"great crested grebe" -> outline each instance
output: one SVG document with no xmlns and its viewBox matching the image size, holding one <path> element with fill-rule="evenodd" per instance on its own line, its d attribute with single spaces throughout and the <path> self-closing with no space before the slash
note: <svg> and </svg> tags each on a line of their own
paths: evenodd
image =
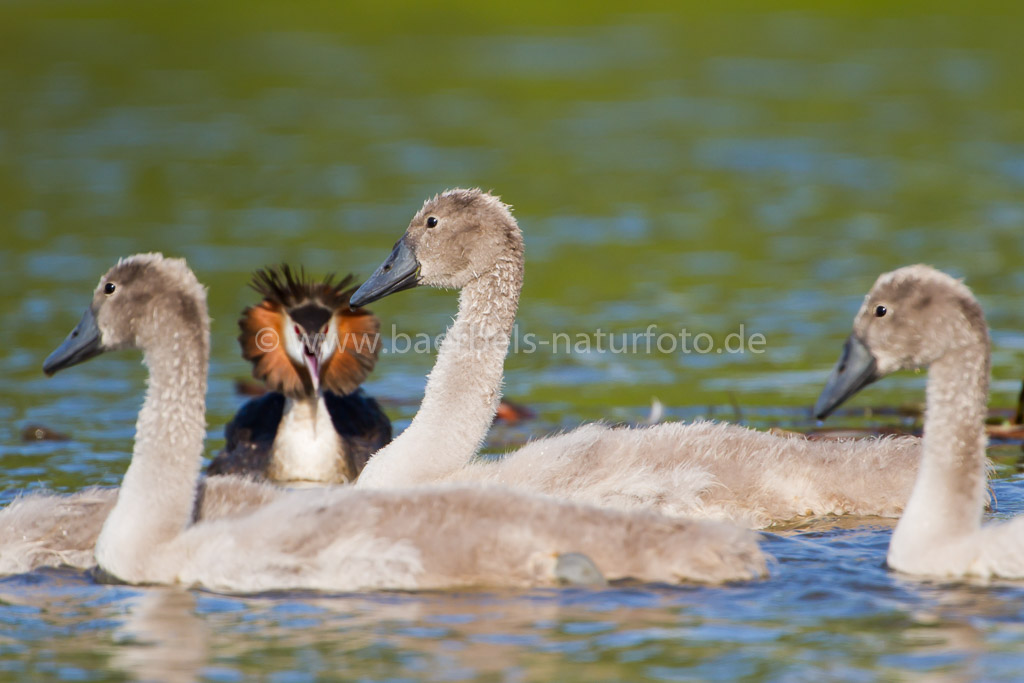
<svg viewBox="0 0 1024 683">
<path fill-rule="evenodd" d="M 372 454 L 392 440 L 391 424 L 375 400 L 358 388 L 377 363 L 379 321 L 369 310 L 349 307 L 353 278 L 314 280 L 286 265 L 255 271 L 251 286 L 264 298 L 259 304 L 245 308 L 239 321 L 242 356 L 253 364 L 253 376 L 265 383 L 270 392 L 245 403 L 225 429 L 226 446 L 209 465 L 207 474 L 248 474 L 280 482 L 348 483 L 355 480 Z"/>
</svg>

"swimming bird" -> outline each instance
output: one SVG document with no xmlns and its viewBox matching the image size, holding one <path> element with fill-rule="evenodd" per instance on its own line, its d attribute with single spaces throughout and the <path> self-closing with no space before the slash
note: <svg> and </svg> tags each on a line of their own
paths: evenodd
<svg viewBox="0 0 1024 683">
<path fill-rule="evenodd" d="M 68 567 L 85 570 L 96 566 L 94 548 L 103 524 L 118 499 L 118 488 L 87 487 L 83 490 L 68 494 L 45 491 L 21 494 L 0 511 L 0 576 L 27 572 L 43 567 Z M 203 478 L 197 485 L 193 519 L 212 520 L 250 512 L 276 498 L 284 489 L 239 476 L 228 475 Z"/>
<path fill-rule="evenodd" d="M 351 276 L 337 283 L 332 276 L 316 282 L 285 266 L 256 272 L 252 285 L 264 296 L 262 303 L 246 309 L 240 321 L 243 355 L 254 363 L 254 374 L 265 381 L 274 392 L 246 403 L 225 430 L 228 444 L 208 468 L 210 476 L 200 481 L 193 519 L 213 519 L 252 510 L 277 496 L 279 489 L 249 481 L 255 478 L 325 482 L 352 481 L 372 452 L 390 440 L 390 423 L 375 401 L 357 388 L 375 363 L 378 321 L 369 311 L 348 309 Z M 95 566 L 94 549 L 101 527 L 117 499 L 118 489 L 92 487 L 73 493 L 34 492 L 20 496 L 0 511 L 0 575 L 26 572 L 42 566 L 67 566 L 84 569 Z"/>
<path fill-rule="evenodd" d="M 43 364 L 49 375 L 115 349 L 141 349 L 149 373 L 148 390 L 138 418 L 132 457 L 115 505 L 102 526 L 95 550 L 99 570 L 108 577 L 132 584 L 180 584 L 232 592 L 302 589 L 341 591 L 380 589 L 420 589 L 478 585 L 520 586 L 555 583 L 559 578 L 559 560 L 576 552 L 588 556 L 608 579 L 629 577 L 652 581 L 728 581 L 754 578 L 765 574 L 765 559 L 752 532 L 729 524 L 672 518 L 651 512 L 623 512 L 581 505 L 493 486 L 452 485 L 404 491 L 367 491 L 348 486 L 288 491 L 249 515 L 193 522 L 196 482 L 202 461 L 210 335 L 205 291 L 184 261 L 144 253 L 121 260 L 102 277 L 80 322 Z"/>
<path fill-rule="evenodd" d="M 256 272 L 252 285 L 265 297 L 261 303 L 242 312 L 240 341 L 245 357 L 253 362 L 255 374 L 277 391 L 247 403 L 226 428 L 227 445 L 208 469 L 209 476 L 200 481 L 193 519 L 213 519 L 252 510 L 275 497 L 280 489 L 258 484 L 250 479 L 267 478 L 292 482 L 303 479 L 324 483 L 350 481 L 360 470 L 371 452 L 390 440 L 390 423 L 375 401 L 357 388 L 375 363 L 378 320 L 366 310 L 349 310 L 351 276 L 337 283 L 332 276 L 317 283 L 285 266 Z M 92 487 L 73 493 L 34 492 L 20 496 L 0 511 L 0 575 L 26 572 L 44 566 L 68 566 L 85 570 L 95 566 L 94 548 L 98 534 L 118 495 L 118 489 Z M 307 326 L 295 331 L 295 319 Z"/>
<path fill-rule="evenodd" d="M 960 281 L 927 265 L 912 265 L 881 275 L 863 301 L 839 360 L 814 408 L 820 420 L 864 387 L 896 370 L 928 368 L 922 461 L 910 499 L 892 535 L 887 556 L 888 566 L 901 572 L 939 577 L 1024 578 L 1024 516 L 983 526 L 987 468 L 985 427 L 990 373 L 990 341 L 983 310 L 970 290 Z"/>
<path fill-rule="evenodd" d="M 208 466 L 207 474 L 241 474 L 283 482 L 347 483 L 355 480 L 371 454 L 391 441 L 391 423 L 376 401 L 358 388 L 376 364 L 379 341 L 379 321 L 369 310 L 349 307 L 353 276 L 336 281 L 332 274 L 317 282 L 287 265 L 255 271 L 251 285 L 263 298 L 259 304 L 245 308 L 239 321 L 242 356 L 253 363 L 253 376 L 266 383 L 269 393 L 246 402 L 225 428 L 226 445 Z"/>
<path fill-rule="evenodd" d="M 460 289 L 458 316 L 445 334 L 419 410 L 409 427 L 371 459 L 356 484 L 365 488 L 384 488 L 443 482 L 490 482 L 616 508 L 653 508 L 673 515 L 725 519 L 758 528 L 804 515 L 848 514 L 898 516 L 909 495 L 919 460 L 920 440 L 910 437 L 824 443 L 772 435 L 732 425 L 707 422 L 626 428 L 589 424 L 562 435 L 536 440 L 492 463 L 473 460 L 493 419 L 501 391 L 504 364 L 525 271 L 522 233 L 508 206 L 492 195 L 476 189 L 453 189 L 425 201 L 383 265 L 351 296 L 351 305 L 363 306 L 395 292 L 418 286 Z"/>
<path fill-rule="evenodd" d="M 249 481 L 256 478 L 290 481 L 344 482 L 353 480 L 371 453 L 391 439 L 390 423 L 375 401 L 357 388 L 375 364 L 378 321 L 369 311 L 349 309 L 352 276 L 336 282 L 332 276 L 316 282 L 284 265 L 256 272 L 252 284 L 264 297 L 260 304 L 243 310 L 240 341 L 244 357 L 254 363 L 254 375 L 266 382 L 273 392 L 245 404 L 226 428 L 227 446 L 214 460 L 199 488 L 194 519 L 214 519 L 254 509 L 276 496 L 278 489 Z M 35 492 L 20 496 L 0 511 L 0 575 L 25 572 L 43 566 L 68 566 L 85 569 L 95 566 L 94 547 L 103 523 L 117 499 L 117 489 L 92 487 L 70 494 Z"/>
</svg>

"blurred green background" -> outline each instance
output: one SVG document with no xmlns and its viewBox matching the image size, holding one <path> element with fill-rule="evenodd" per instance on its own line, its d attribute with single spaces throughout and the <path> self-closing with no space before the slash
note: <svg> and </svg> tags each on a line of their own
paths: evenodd
<svg viewBox="0 0 1024 683">
<path fill-rule="evenodd" d="M 4 230 L 0 263 L 8 283 L 0 297 L 0 417 L 10 445 L 20 425 L 36 420 L 118 452 L 131 430 L 145 372 L 131 354 L 108 357 L 46 381 L 39 364 L 76 321 L 99 275 L 120 256 L 152 249 L 186 257 L 210 290 L 214 351 L 210 400 L 212 440 L 238 405 L 231 379 L 249 374 L 235 344 L 237 312 L 256 298 L 245 286 L 251 269 L 286 259 L 320 273 L 353 271 L 364 278 L 382 260 L 424 198 L 451 186 L 491 188 L 513 204 L 527 238 L 527 274 L 519 332 L 536 334 L 690 330 L 722 338 L 742 325 L 767 339 L 765 354 L 520 354 L 509 357 L 507 394 L 541 414 L 540 431 L 593 418 L 640 419 L 656 396 L 674 417 L 735 414 L 735 403 L 749 420 L 805 420 L 861 298 L 879 272 L 920 260 L 967 277 L 987 309 L 995 332 L 995 403 L 1012 405 L 1021 375 L 1024 220 L 1024 52 L 1019 30 L 1024 10 L 991 6 L 795 3 L 771 6 L 755 3 L 594 5 L 455 3 L 434 9 L 421 3 L 28 2 L 3 4 L 0 26 L 0 229 Z M 415 290 L 375 304 L 386 331 L 438 334 L 456 309 L 452 294 Z M 400 428 L 415 409 L 432 355 L 384 356 L 367 389 L 385 399 Z M 855 405 L 918 401 L 923 378 L 908 376 L 869 391 Z M 34 451 L 11 445 L 6 455 L 31 458 Z"/>
<path fill-rule="evenodd" d="M 208 450 L 219 448 L 221 427 L 240 405 L 233 380 L 250 374 L 236 344 L 238 312 L 256 298 L 245 286 L 251 269 L 285 260 L 316 272 L 372 272 L 425 198 L 453 185 L 491 188 L 514 206 L 527 240 L 527 277 L 518 326 L 524 335 L 685 329 L 722 339 L 741 325 L 766 337 L 765 354 L 515 354 L 507 362 L 507 395 L 539 413 L 533 423 L 497 430 L 489 448 L 591 419 L 641 420 L 656 395 L 671 419 L 713 415 L 764 425 L 811 426 L 809 412 L 866 290 L 881 271 L 922 260 L 966 278 L 982 300 L 994 332 L 994 406 L 1012 406 L 1022 377 L 1024 269 L 1024 3 L 816 2 L 447 3 L 38 1 L 0 2 L 0 407 L 1 504 L 23 488 L 116 484 L 124 473 L 145 375 L 136 353 L 112 354 L 45 380 L 40 363 L 76 323 L 98 278 L 120 256 L 151 249 L 186 257 L 209 290 L 214 325 Z M 779 558 L 768 581 L 729 588 L 622 587 L 603 591 L 245 598 L 104 586 L 80 576 L 40 573 L 0 580 L 0 680 L 138 678 L 304 681 L 311 672 L 348 679 L 446 680 L 870 680 L 919 674 L 966 680 L 1017 680 L 1021 669 L 1020 590 L 1013 587 L 938 587 L 910 582 L 883 569 L 887 530 L 878 520 L 862 529 L 820 531 L 765 547 Z M 416 409 L 432 355 L 384 356 L 367 385 L 402 429 Z M 456 310 L 451 292 L 405 291 L 373 306 L 388 332 L 440 334 Z M 902 375 L 870 388 L 830 424 L 845 424 L 859 407 L 920 402 L 924 376 Z M 22 443 L 19 432 L 31 421 L 71 434 L 69 442 Z M 1016 482 L 996 481 L 1001 515 L 1021 512 Z"/>
</svg>

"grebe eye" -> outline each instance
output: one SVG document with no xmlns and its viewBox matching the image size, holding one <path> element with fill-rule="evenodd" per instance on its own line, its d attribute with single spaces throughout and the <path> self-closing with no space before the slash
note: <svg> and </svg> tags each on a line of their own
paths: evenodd
<svg viewBox="0 0 1024 683">
<path fill-rule="evenodd" d="M 433 228 L 437 226 L 439 221 L 436 216 L 431 216 L 427 218 L 426 224 L 428 228 Z"/>
<path fill-rule="evenodd" d="M 878 305 L 875 310 L 876 317 L 882 317 L 886 315 L 887 311 L 886 306 L 882 305 Z"/>
<path fill-rule="evenodd" d="M 115 283 L 109 282 L 105 284 L 104 289 L 105 294 L 109 295 L 114 293 L 116 289 Z"/>
</svg>

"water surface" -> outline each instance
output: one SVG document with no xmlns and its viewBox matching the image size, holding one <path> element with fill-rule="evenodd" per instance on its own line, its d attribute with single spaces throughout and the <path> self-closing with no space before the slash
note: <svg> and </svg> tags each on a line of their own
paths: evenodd
<svg viewBox="0 0 1024 683">
<path fill-rule="evenodd" d="M 589 419 L 642 421 L 656 396 L 671 419 L 726 418 L 758 426 L 813 427 L 808 414 L 862 297 L 879 271 L 923 261 L 965 277 L 984 304 L 993 332 L 993 406 L 1011 408 L 1020 382 L 1024 158 L 1022 9 L 932 3 L 894 12 L 875 2 L 852 12 L 800 2 L 772 12 L 729 4 L 679 10 L 674 2 L 580 11 L 527 2 L 513 10 L 460 2 L 440 11 L 405 2 L 379 9 L 319 4 L 113 3 L 5 3 L 0 9 L 0 268 L 6 276 L 0 306 L 0 464 L 7 479 L 0 502 L 40 485 L 65 490 L 120 481 L 145 378 L 137 355 L 111 355 L 46 380 L 39 365 L 77 320 L 99 275 L 120 256 L 152 249 L 186 257 L 210 291 L 213 337 L 208 450 L 219 449 L 221 427 L 241 402 L 232 383 L 249 372 L 236 350 L 237 314 L 254 299 L 244 285 L 251 269 L 285 259 L 318 272 L 371 272 L 426 196 L 454 185 L 492 188 L 513 204 L 527 239 L 527 274 L 518 331 L 544 337 L 645 331 L 707 333 L 718 344 L 738 329 L 765 335 L 764 353 L 514 353 L 507 363 L 507 394 L 538 412 L 538 420 L 492 434 L 490 450 Z M 834 525 L 826 520 L 765 539 L 776 560 L 770 580 L 725 588 L 627 586 L 585 590 L 410 595 L 233 597 L 98 585 L 74 572 L 42 572 L 0 581 L 0 678 L 104 679 L 166 671 L 186 680 L 301 679 L 308 672 L 348 679 L 620 680 L 890 678 L 1016 679 L 1024 666 L 1021 585 L 941 585 L 893 576 L 882 567 L 890 522 L 872 519 Z M 385 355 L 368 384 L 401 429 L 414 413 L 431 354 Z M 414 290 L 374 305 L 387 332 L 438 334 L 455 310 L 452 294 Z M 836 423 L 864 425 L 863 407 L 919 404 L 925 376 L 907 374 L 868 389 Z M 998 516 L 1023 513 L 1018 442 L 996 445 Z M 69 442 L 22 443 L 19 430 L 35 421 L 70 434 Z M 867 423 L 911 426 L 913 418 L 872 414 Z"/>
</svg>

